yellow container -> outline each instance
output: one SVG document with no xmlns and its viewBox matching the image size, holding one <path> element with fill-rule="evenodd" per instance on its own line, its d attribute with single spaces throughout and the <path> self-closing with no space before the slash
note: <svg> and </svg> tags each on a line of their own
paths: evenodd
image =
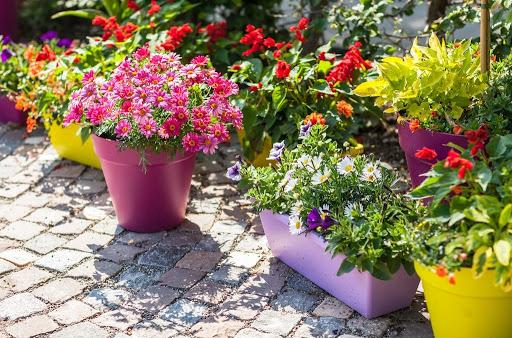
<svg viewBox="0 0 512 338">
<path fill-rule="evenodd" d="M 455 285 L 450 284 L 446 278 L 441 278 L 432 270 L 418 263 L 414 263 L 416 270 L 421 279 L 435 337 L 440 338 L 512 338 L 512 292 L 505 293 L 501 288 L 494 286 L 494 271 L 487 271 L 480 279 L 474 279 L 471 270 L 467 268 L 455 273 L 456 281 Z"/>
<path fill-rule="evenodd" d="M 48 133 L 51 143 L 60 157 L 80 163 L 89 166 L 100 169 L 101 167 L 99 159 L 95 153 L 91 138 L 88 138 L 86 142 L 82 143 L 81 137 L 77 134 L 79 129 L 78 125 L 71 125 L 65 128 L 54 123 L 49 128 Z"/>
</svg>

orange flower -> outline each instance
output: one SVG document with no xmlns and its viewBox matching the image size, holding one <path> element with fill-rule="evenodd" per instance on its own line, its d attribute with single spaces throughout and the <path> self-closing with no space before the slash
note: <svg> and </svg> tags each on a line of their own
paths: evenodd
<svg viewBox="0 0 512 338">
<path fill-rule="evenodd" d="M 448 274 L 446 268 L 444 266 L 440 265 L 436 268 L 436 274 L 440 277 L 444 277 Z"/>
<path fill-rule="evenodd" d="M 347 102 L 343 100 L 339 101 L 336 106 L 337 110 L 340 116 L 346 116 L 344 117 L 349 118 L 352 116 L 353 112 L 353 107 Z"/>
<path fill-rule="evenodd" d="M 460 135 L 461 134 L 463 130 L 462 126 L 458 125 L 455 125 L 453 128 L 453 133 L 457 135 Z"/>
<path fill-rule="evenodd" d="M 456 281 L 455 274 L 451 273 L 449 275 L 449 283 L 453 285 L 457 284 L 456 283 Z"/>
<path fill-rule="evenodd" d="M 453 185 L 455 186 L 451 186 L 450 189 L 451 192 L 456 195 L 460 195 L 462 192 L 462 187 L 459 185 Z"/>
<path fill-rule="evenodd" d="M 420 125 L 420 123 L 418 119 L 412 119 L 409 123 L 409 128 L 412 133 L 416 132 Z"/>
<path fill-rule="evenodd" d="M 320 113 L 313 112 L 304 119 L 304 123 L 306 126 L 309 122 L 312 125 L 318 124 L 325 125 L 326 123 L 326 121 L 322 114 Z"/>
<path fill-rule="evenodd" d="M 29 133 L 31 133 L 33 130 L 36 124 L 36 120 L 30 117 L 27 117 L 26 124 L 26 131 Z"/>
</svg>

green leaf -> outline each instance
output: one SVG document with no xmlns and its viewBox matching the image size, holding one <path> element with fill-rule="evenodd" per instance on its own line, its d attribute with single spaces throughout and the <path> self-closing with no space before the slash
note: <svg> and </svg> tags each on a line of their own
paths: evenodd
<svg viewBox="0 0 512 338">
<path fill-rule="evenodd" d="M 502 228 L 512 222 L 512 204 L 509 204 L 505 206 L 500 214 L 499 220 L 499 224 L 500 228 Z"/>
<path fill-rule="evenodd" d="M 273 107 L 276 111 L 280 111 L 284 106 L 286 102 L 286 88 L 280 85 L 275 87 L 272 93 L 272 101 Z"/>
<path fill-rule="evenodd" d="M 99 10 L 93 9 L 82 9 L 80 10 L 74 10 L 62 11 L 55 14 L 51 16 L 51 19 L 55 19 L 68 16 L 72 16 L 79 17 L 92 20 L 93 18 L 97 16 L 102 16 L 104 17 L 109 16 L 103 12 Z"/>
<path fill-rule="evenodd" d="M 478 278 L 482 276 L 482 275 L 485 271 L 488 257 L 487 256 L 488 247 L 482 246 L 484 247 L 479 247 L 476 251 L 473 258 L 473 262 L 472 271 L 475 278 Z"/>
<path fill-rule="evenodd" d="M 512 247 L 510 243 L 508 241 L 504 240 L 500 240 L 494 244 L 493 248 L 496 255 L 496 257 L 499 263 L 505 266 L 508 266 L 510 262 L 510 254 Z"/>
<path fill-rule="evenodd" d="M 392 275 L 388 268 L 384 263 L 380 262 L 378 262 L 378 263 L 374 265 L 374 268 L 372 274 L 374 277 L 383 280 L 390 280 L 392 276 Z"/>
<path fill-rule="evenodd" d="M 489 224 L 491 221 L 491 219 L 485 210 L 479 210 L 474 207 L 467 208 L 464 212 L 465 217 L 475 222 Z"/>
<path fill-rule="evenodd" d="M 339 276 L 345 273 L 351 272 L 354 269 L 355 265 L 346 258 L 345 258 L 337 272 L 337 276 Z"/>
<path fill-rule="evenodd" d="M 91 134 L 91 129 L 89 128 L 79 128 L 78 132 L 80 133 L 80 137 L 83 145 L 86 141 L 87 141 Z"/>
<path fill-rule="evenodd" d="M 331 95 L 335 93 L 331 90 L 329 83 L 326 80 L 322 79 L 317 79 L 314 84 L 313 89 L 314 90 L 321 93 Z"/>
<path fill-rule="evenodd" d="M 488 166 L 482 162 L 478 162 L 475 169 L 476 178 L 475 180 L 481 187 L 483 191 L 486 191 L 487 187 L 490 182 L 492 178 L 492 173 Z"/>
<path fill-rule="evenodd" d="M 259 59 L 254 58 L 247 61 L 251 66 L 250 76 L 252 81 L 255 82 L 259 82 L 262 74 L 263 68 L 263 64 L 261 60 Z"/>
</svg>

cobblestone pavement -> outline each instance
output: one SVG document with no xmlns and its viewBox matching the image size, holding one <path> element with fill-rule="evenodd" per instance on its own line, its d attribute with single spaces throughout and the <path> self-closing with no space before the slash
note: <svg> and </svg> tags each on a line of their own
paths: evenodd
<svg viewBox="0 0 512 338">
<path fill-rule="evenodd" d="M 124 231 L 118 226 L 101 171 L 60 160 L 43 135 L 22 139 L 23 131 L 0 125 L 0 337 L 102 338 L 151 337 L 232 337 L 243 338 L 272 337 L 428 337 L 432 335 L 421 291 L 417 296 L 412 307 L 378 319 L 368 320 L 333 298 L 273 257 L 267 247 L 259 219 L 252 211 L 250 202 L 240 197 L 236 189 L 224 176 L 224 169 L 235 155 L 233 148 L 225 149 L 216 157 L 198 159 L 187 220 L 176 230 L 152 234 L 140 234 Z"/>
</svg>

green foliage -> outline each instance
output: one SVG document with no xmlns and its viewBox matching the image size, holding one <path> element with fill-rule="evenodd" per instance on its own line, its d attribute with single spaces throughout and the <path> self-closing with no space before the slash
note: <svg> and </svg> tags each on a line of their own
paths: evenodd
<svg viewBox="0 0 512 338">
<path fill-rule="evenodd" d="M 429 173 L 429 178 L 410 195 L 416 198 L 435 197 L 428 209 L 428 214 L 418 226 L 415 233 L 415 259 L 427 266 L 446 268 L 450 273 L 463 268 L 471 268 L 476 279 L 485 273 L 493 273 L 495 284 L 507 291 L 512 290 L 512 264 L 510 258 L 512 250 L 512 135 L 493 137 L 488 144 L 485 156 L 481 153 L 473 160 L 468 151 L 463 152 L 463 157 L 474 162 L 474 168 L 466 173 L 465 177 L 461 179 L 453 170 L 445 167 L 444 163 L 437 163 Z M 461 189 L 456 193 L 452 192 Z"/>
<path fill-rule="evenodd" d="M 358 86 L 354 91 L 358 95 L 376 97 L 375 105 L 389 107 L 384 111 L 397 113 L 408 119 L 418 119 L 423 126 L 440 131 L 451 131 L 452 127 L 461 119 L 477 98 L 481 97 L 487 86 L 480 72 L 479 59 L 475 54 L 477 48 L 468 41 L 449 47 L 438 39 L 436 35 L 432 34 L 429 40 L 429 46 L 424 47 L 414 43 L 409 54 L 403 58 L 393 57 L 384 58 L 378 65 L 379 75 L 377 79 L 366 82 Z"/>
<path fill-rule="evenodd" d="M 336 142 L 328 138 L 326 128 L 316 125 L 294 150 L 286 149 L 280 160 L 273 166 L 258 168 L 244 164 L 242 168 L 242 185 L 249 188 L 248 195 L 255 199 L 255 206 L 258 210 L 269 209 L 277 213 L 290 215 L 290 230 L 295 236 L 311 231 L 323 236 L 328 243 L 327 250 L 334 255 L 344 254 L 346 258 L 340 267 L 339 274 L 348 272 L 355 268 L 361 271 L 368 271 L 378 279 L 389 279 L 402 265 L 412 274 L 410 233 L 412 223 L 417 221 L 421 206 L 394 192 L 392 188 L 396 178 L 395 173 L 386 164 L 378 162 L 371 156 L 344 157 Z M 319 227 L 312 230 L 308 220 L 308 214 L 315 208 L 322 211 L 336 222 L 327 229 Z M 328 178 L 324 182 L 321 178 L 322 174 Z M 298 221 L 301 225 L 300 230 L 296 226 Z"/>
</svg>

